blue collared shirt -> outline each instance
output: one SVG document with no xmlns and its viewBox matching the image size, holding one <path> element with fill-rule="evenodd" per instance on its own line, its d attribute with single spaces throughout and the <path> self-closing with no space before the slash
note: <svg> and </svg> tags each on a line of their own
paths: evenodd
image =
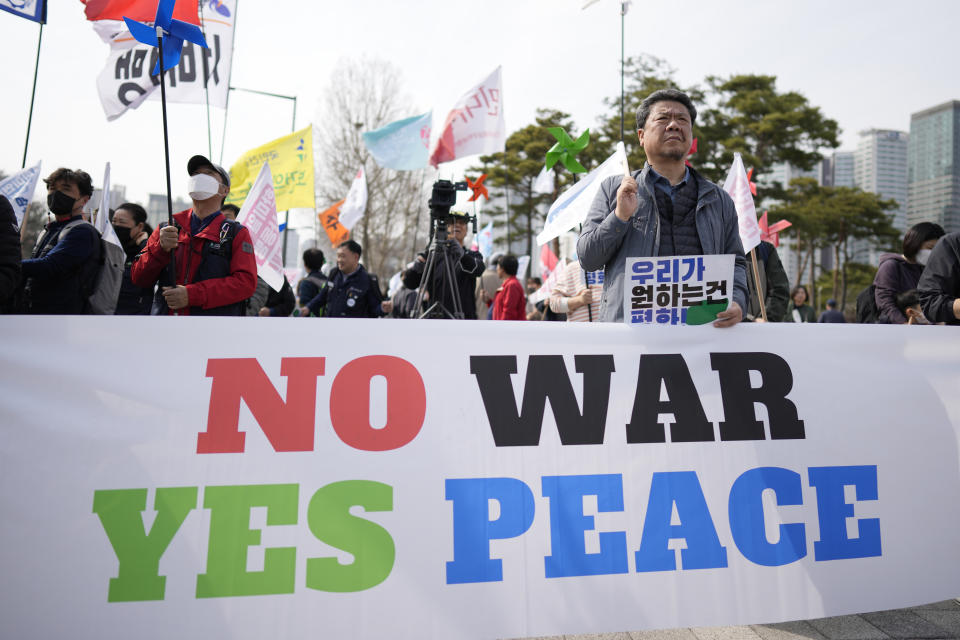
<svg viewBox="0 0 960 640">
<path fill-rule="evenodd" d="M 651 166 L 649 171 L 654 177 L 654 186 L 670 197 L 672 203 L 674 202 L 676 193 L 685 185 L 690 176 L 689 167 L 685 167 L 685 171 L 684 178 L 677 185 L 672 185 L 668 179 L 661 175 Z"/>
<path fill-rule="evenodd" d="M 221 214 L 219 211 L 202 219 L 197 216 L 195 212 L 191 213 L 190 223 L 191 229 L 191 236 L 195 236 L 208 226 Z"/>
</svg>

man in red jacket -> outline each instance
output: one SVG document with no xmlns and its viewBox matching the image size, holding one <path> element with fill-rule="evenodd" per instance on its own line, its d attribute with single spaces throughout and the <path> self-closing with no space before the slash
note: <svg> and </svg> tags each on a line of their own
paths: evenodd
<svg viewBox="0 0 960 640">
<path fill-rule="evenodd" d="M 507 254 L 501 258 L 497 266 L 498 275 L 503 283 L 494 300 L 493 320 L 526 320 L 526 296 L 523 288 L 516 276 L 518 268 L 518 260 L 515 256 Z"/>
<path fill-rule="evenodd" d="M 190 159 L 187 169 L 190 176 L 188 190 L 194 207 L 174 215 L 175 225 L 158 228 L 149 238 L 146 248 L 137 257 L 131 268 L 131 278 L 137 286 L 148 287 L 156 283 L 160 285 L 155 298 L 153 311 L 154 315 L 245 315 L 246 301 L 256 290 L 257 272 L 252 239 L 248 230 L 238 223 L 226 219 L 220 210 L 230 189 L 230 181 L 228 173 L 199 154 Z M 176 275 L 169 273 L 170 255 L 175 250 Z"/>
</svg>

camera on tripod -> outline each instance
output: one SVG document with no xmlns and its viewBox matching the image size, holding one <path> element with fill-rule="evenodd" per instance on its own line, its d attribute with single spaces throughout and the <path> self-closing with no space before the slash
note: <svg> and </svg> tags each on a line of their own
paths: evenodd
<svg viewBox="0 0 960 640">
<path fill-rule="evenodd" d="M 454 217 L 451 213 L 451 209 L 456 203 L 456 191 L 466 191 L 468 187 L 466 181 L 456 182 L 440 179 L 433 184 L 431 196 L 428 202 L 431 218 L 431 228 L 430 237 L 446 241 L 447 226 L 452 223 Z M 476 233 L 476 216 L 466 215 L 457 215 L 473 225 L 473 232 Z"/>
</svg>

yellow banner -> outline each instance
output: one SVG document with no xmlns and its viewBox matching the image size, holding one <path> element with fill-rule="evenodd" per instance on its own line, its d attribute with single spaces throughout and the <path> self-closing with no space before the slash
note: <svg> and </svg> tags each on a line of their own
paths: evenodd
<svg viewBox="0 0 960 640">
<path fill-rule="evenodd" d="M 264 162 L 268 162 L 272 173 L 276 198 L 277 210 L 281 211 L 293 208 L 315 208 L 314 164 L 312 138 L 312 125 L 301 130 L 275 140 L 245 153 L 230 169 L 231 190 L 225 202 L 242 206 Z"/>
</svg>

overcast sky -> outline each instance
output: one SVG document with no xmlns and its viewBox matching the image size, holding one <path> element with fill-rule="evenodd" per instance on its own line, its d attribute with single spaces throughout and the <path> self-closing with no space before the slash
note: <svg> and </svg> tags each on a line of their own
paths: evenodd
<svg viewBox="0 0 960 640">
<path fill-rule="evenodd" d="M 602 0 L 582 11 L 582 0 L 415 0 L 370 0 L 295 2 L 288 0 L 239 0 L 232 85 L 298 96 L 297 128 L 316 121 L 320 99 L 338 58 L 367 55 L 389 60 L 402 70 L 403 87 L 418 111 L 434 110 L 435 131 L 456 99 L 498 65 L 503 65 L 504 101 L 508 133 L 531 122 L 538 106 L 571 112 L 579 129 L 596 124 L 604 97 L 619 94 L 620 22 L 618 0 Z M 797 90 L 842 126 L 842 149 L 854 149 L 858 130 L 874 127 L 908 130 L 910 113 L 959 97 L 960 3 L 956 0 L 873 1 L 863 0 L 692 0 L 666 3 L 637 0 L 626 17 L 626 55 L 648 53 L 668 60 L 684 85 L 700 81 L 709 74 L 760 73 L 777 75 L 779 90 Z M 95 82 L 109 51 L 85 20 L 80 0 L 50 0 L 42 47 L 28 166 L 42 159 L 44 175 L 59 166 L 87 169 L 99 184 L 106 160 L 112 163 L 113 183 L 126 185 L 129 200 L 145 202 L 147 193 L 165 190 L 160 103 L 151 101 L 108 123 L 99 102 Z M 0 107 L 0 169 L 8 173 L 20 168 L 29 107 L 38 25 L 0 11 L 0 55 L 5 62 Z M 223 162 L 228 168 L 242 152 L 290 131 L 290 101 L 232 93 Z M 171 149 L 174 195 L 186 196 L 186 159 L 208 150 L 205 106 L 170 105 Z M 224 111 L 213 108 L 213 154 L 219 157 Z"/>
</svg>

